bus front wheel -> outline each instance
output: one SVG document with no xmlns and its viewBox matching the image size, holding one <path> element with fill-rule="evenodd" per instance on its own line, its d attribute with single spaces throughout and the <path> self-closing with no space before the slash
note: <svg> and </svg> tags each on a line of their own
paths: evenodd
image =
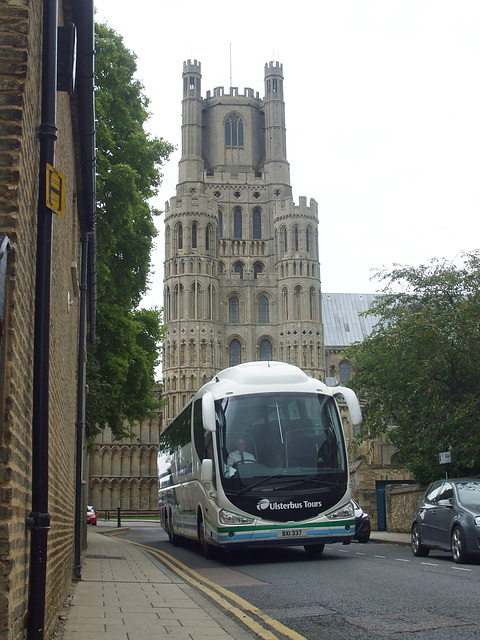
<svg viewBox="0 0 480 640">
<path fill-rule="evenodd" d="M 167 521 L 167 535 L 168 533 L 169 542 L 174 546 L 178 546 L 179 544 L 179 536 L 176 535 L 174 531 L 173 520 L 171 514 L 170 514 Z"/>
<path fill-rule="evenodd" d="M 323 553 L 325 545 L 320 543 L 319 544 L 305 545 L 304 546 L 305 552 L 310 556 L 317 556 Z"/>
<path fill-rule="evenodd" d="M 213 559 L 215 556 L 215 548 L 209 543 L 207 538 L 205 522 L 202 516 L 199 525 L 198 530 L 198 534 L 199 540 L 203 555 L 207 559 Z"/>
</svg>

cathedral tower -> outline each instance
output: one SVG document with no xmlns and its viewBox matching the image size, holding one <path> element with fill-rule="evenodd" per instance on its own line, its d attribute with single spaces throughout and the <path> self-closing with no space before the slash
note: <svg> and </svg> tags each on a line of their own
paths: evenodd
<svg viewBox="0 0 480 640">
<path fill-rule="evenodd" d="M 164 298 L 167 329 L 163 367 L 166 395 L 170 401 L 166 409 L 167 422 L 181 409 L 196 391 L 220 369 L 243 362 L 259 360 L 278 360 L 296 364 L 308 374 L 325 379 L 318 243 L 318 209 L 316 201 L 301 197 L 298 206 L 293 202 L 286 148 L 285 107 L 283 95 L 283 66 L 276 61 L 265 65 L 265 98 L 247 87 L 242 94 L 233 86 L 227 94 L 221 86 L 201 96 L 201 67 L 199 62 L 188 60 L 183 68 L 182 149 L 176 195 L 166 205 Z"/>
</svg>

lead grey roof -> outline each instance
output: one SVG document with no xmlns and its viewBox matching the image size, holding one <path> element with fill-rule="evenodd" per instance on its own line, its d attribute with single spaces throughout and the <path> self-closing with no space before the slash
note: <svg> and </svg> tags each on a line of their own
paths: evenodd
<svg viewBox="0 0 480 640">
<path fill-rule="evenodd" d="M 376 322 L 376 316 L 359 316 L 361 312 L 368 310 L 378 294 L 330 293 L 322 293 L 322 309 L 324 332 L 324 343 L 326 348 L 333 347 L 344 347 L 356 342 L 361 342 L 370 334 Z"/>
</svg>

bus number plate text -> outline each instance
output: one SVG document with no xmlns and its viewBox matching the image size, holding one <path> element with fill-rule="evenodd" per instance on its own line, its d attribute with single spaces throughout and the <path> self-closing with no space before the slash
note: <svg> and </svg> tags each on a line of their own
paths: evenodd
<svg viewBox="0 0 480 640">
<path fill-rule="evenodd" d="M 279 538 L 292 538 L 305 537 L 306 535 L 306 530 L 304 529 L 287 529 L 289 530 L 284 530 L 278 531 L 277 535 L 278 535 Z"/>
</svg>

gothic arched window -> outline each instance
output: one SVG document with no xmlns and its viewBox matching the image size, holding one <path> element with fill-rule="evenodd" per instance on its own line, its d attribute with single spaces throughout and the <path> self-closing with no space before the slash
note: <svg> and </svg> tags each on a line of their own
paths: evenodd
<svg viewBox="0 0 480 640">
<path fill-rule="evenodd" d="M 235 209 L 234 214 L 234 239 L 241 239 L 242 237 L 242 211 L 239 209 Z"/>
<path fill-rule="evenodd" d="M 192 248 L 197 248 L 197 235 L 198 227 L 197 223 L 193 223 L 192 228 Z"/>
<path fill-rule="evenodd" d="M 301 299 L 302 289 L 300 286 L 296 286 L 294 290 L 294 297 L 295 319 L 299 321 L 302 317 L 301 306 Z"/>
<path fill-rule="evenodd" d="M 306 231 L 306 250 L 308 254 L 310 251 L 310 228 L 307 228 Z"/>
<path fill-rule="evenodd" d="M 208 251 L 210 250 L 210 227 L 208 224 L 205 231 L 205 250 Z"/>
<path fill-rule="evenodd" d="M 181 224 L 178 227 L 177 231 L 178 245 L 178 250 L 183 249 L 183 228 Z"/>
<path fill-rule="evenodd" d="M 262 235 L 261 230 L 261 211 L 258 209 L 254 209 L 252 216 L 252 234 L 253 239 L 261 239 Z"/>
<path fill-rule="evenodd" d="M 282 303 L 283 317 L 284 321 L 289 319 L 288 304 L 288 292 L 287 288 L 283 288 L 282 293 Z"/>
<path fill-rule="evenodd" d="M 241 345 L 238 339 L 235 339 L 230 342 L 229 347 L 229 366 L 233 366 L 241 364 Z"/>
<path fill-rule="evenodd" d="M 309 306 L 310 320 L 316 320 L 315 306 L 316 292 L 314 287 L 310 287 L 309 298 Z"/>
<path fill-rule="evenodd" d="M 254 279 L 257 279 L 258 275 L 264 272 L 263 271 L 264 266 L 261 262 L 257 262 L 253 265 L 254 273 Z"/>
<path fill-rule="evenodd" d="M 260 343 L 259 352 L 259 361 L 270 361 L 273 359 L 272 354 L 272 346 L 271 342 L 267 339 L 263 339 Z"/>
<path fill-rule="evenodd" d="M 223 212 L 220 210 L 218 210 L 218 236 L 219 238 L 223 238 Z"/>
<path fill-rule="evenodd" d="M 244 139 L 243 122 L 239 115 L 235 113 L 231 113 L 227 118 L 225 122 L 225 145 L 228 147 L 244 147 Z"/>
<path fill-rule="evenodd" d="M 232 324 L 239 324 L 239 301 L 238 297 L 234 296 L 229 299 L 229 322 Z"/>
<path fill-rule="evenodd" d="M 295 251 L 298 251 L 299 249 L 299 234 L 298 227 L 295 227 L 294 232 L 294 239 Z"/>
<path fill-rule="evenodd" d="M 342 381 L 346 381 L 351 379 L 351 369 L 350 364 L 344 361 L 345 362 L 341 362 L 339 367 L 340 373 L 340 380 Z"/>
<path fill-rule="evenodd" d="M 259 300 L 259 321 L 261 324 L 265 324 L 269 323 L 269 302 L 267 297 L 263 295 Z"/>
<path fill-rule="evenodd" d="M 287 230 L 285 227 L 283 230 L 283 235 L 284 251 L 286 254 L 288 247 L 287 234 Z"/>
<path fill-rule="evenodd" d="M 234 272 L 239 274 L 240 278 L 240 280 L 243 280 L 243 266 L 240 262 L 236 262 L 234 266 Z"/>
</svg>

